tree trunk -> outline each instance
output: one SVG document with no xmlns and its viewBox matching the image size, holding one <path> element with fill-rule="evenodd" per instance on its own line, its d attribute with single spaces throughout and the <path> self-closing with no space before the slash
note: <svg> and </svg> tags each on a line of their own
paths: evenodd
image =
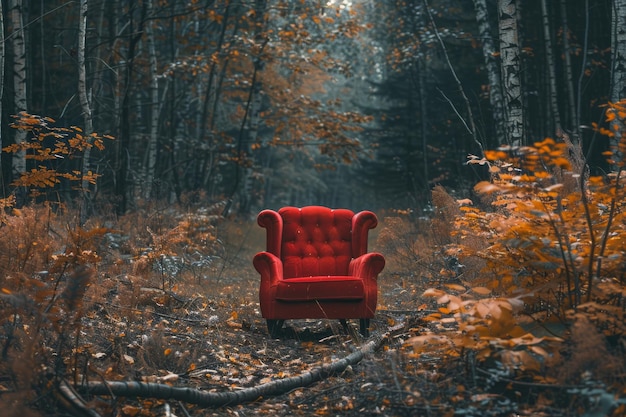
<svg viewBox="0 0 626 417">
<path fill-rule="evenodd" d="M 614 5 L 612 19 L 612 36 L 611 40 L 612 58 L 612 82 L 610 96 L 611 102 L 616 102 L 622 99 L 626 99 L 626 0 L 614 0 Z M 611 148 L 615 154 L 614 160 L 623 160 L 625 156 L 620 149 L 620 143 L 624 130 L 624 126 L 620 117 L 615 117 L 612 123 L 612 128 L 615 134 L 610 140 Z"/>
<path fill-rule="evenodd" d="M 3 112 L 4 83 L 4 79 L 5 49 L 4 22 L 4 13 L 2 3 L 0 0 L 0 150 L 3 146 L 3 126 L 4 124 L 2 118 Z M 2 159 L 0 153 L 0 176 L 2 173 Z M 4 186 L 4 184 L 0 184 L 0 185 Z"/>
<path fill-rule="evenodd" d="M 143 166 L 143 198 L 149 199 L 152 193 L 152 187 L 155 180 L 155 175 L 157 156 L 158 133 L 160 109 L 159 102 L 158 67 L 154 35 L 154 20 L 150 20 L 146 25 L 146 35 L 149 58 L 150 76 L 150 122 L 147 147 L 146 152 L 146 157 Z M 149 14 L 152 15 L 153 9 L 153 0 L 147 0 Z"/>
<path fill-rule="evenodd" d="M 560 114 L 558 104 L 555 67 L 554 60 L 552 39 L 551 38 L 550 23 L 546 0 L 541 0 L 541 5 L 543 25 L 544 40 L 546 59 L 546 64 L 548 75 L 548 100 L 550 104 L 549 106 L 552 118 L 552 124 L 548 118 L 548 122 L 549 130 L 548 135 L 556 134 L 557 138 L 562 135 Z"/>
<path fill-rule="evenodd" d="M 612 20 L 612 44 L 611 48 L 613 52 L 612 63 L 613 61 L 612 72 L 612 86 L 610 94 L 611 101 L 616 102 L 622 99 L 626 98 L 626 0 L 614 0 L 614 4 Z"/>
<path fill-rule="evenodd" d="M 422 165 L 424 181 L 424 189 L 430 189 L 429 156 L 429 150 L 428 145 L 430 137 L 426 122 L 429 120 L 429 112 L 427 96 L 426 78 L 427 74 L 427 66 L 424 59 L 418 59 L 416 65 L 417 75 L 413 75 L 418 77 L 418 91 L 420 104 L 419 109 L 421 116 L 421 137 Z"/>
<path fill-rule="evenodd" d="M 474 0 L 474 4 L 479 31 L 479 35 L 482 43 L 483 55 L 486 67 L 489 84 L 489 96 L 495 128 L 496 139 L 498 144 L 502 143 L 506 137 L 505 121 L 500 70 L 497 60 L 496 47 L 492 33 L 493 31 L 489 22 L 489 17 L 486 0 Z"/>
<path fill-rule="evenodd" d="M 260 118 L 259 116 L 262 102 L 262 84 L 258 77 L 263 70 L 264 64 L 262 53 L 268 41 L 264 37 L 264 17 L 266 6 L 266 0 L 256 0 L 255 5 L 255 17 L 254 21 L 255 27 L 255 59 L 250 92 L 247 103 L 244 118 L 242 122 L 238 148 L 238 163 L 242 163 L 242 158 L 251 144 L 257 141 L 258 130 Z M 237 177 L 235 189 L 238 190 L 240 206 L 239 207 L 240 214 L 247 214 L 251 207 L 251 178 L 252 170 L 248 167 L 238 166 Z M 244 150 L 243 142 L 245 141 L 246 145 Z M 246 133 L 246 124 L 248 124 L 247 129 Z"/>
<path fill-rule="evenodd" d="M 48 68 L 46 68 L 47 63 L 46 59 L 42 59 L 37 65 L 39 66 L 41 92 L 37 98 L 40 104 L 40 108 L 45 109 L 47 108 L 47 100 L 46 87 L 48 84 L 47 80 Z M 45 57 L 46 46 L 44 41 L 46 36 L 45 27 L 45 5 L 44 7 L 45 0 L 40 0 L 39 32 L 39 46 L 41 57 Z M 33 65 L 29 65 L 29 67 L 34 67 Z M 31 104 L 32 102 L 32 96 L 31 98 Z"/>
<path fill-rule="evenodd" d="M 524 121 L 523 102 L 522 98 L 520 50 L 518 40 L 517 9 L 515 0 L 498 0 L 499 14 L 500 52 L 501 59 L 502 83 L 504 98 L 506 125 L 506 135 L 507 143 L 514 146 L 518 146 L 523 145 L 525 140 Z"/>
<path fill-rule="evenodd" d="M 22 0 L 11 0 L 10 5 L 10 16 L 13 29 L 12 43 L 14 55 L 13 60 L 13 77 L 14 97 L 15 113 L 27 112 L 27 79 L 25 36 L 25 30 L 23 24 L 23 9 Z M 19 151 L 14 154 L 13 161 L 13 171 L 16 178 L 26 171 L 26 166 L 25 151 Z M 27 132 L 23 130 L 15 130 L 15 143 L 20 144 L 24 142 L 26 138 Z"/>
<path fill-rule="evenodd" d="M 580 139 L 580 124 L 578 120 L 576 110 L 577 106 L 575 98 L 575 94 L 571 58 L 570 32 L 568 24 L 566 0 L 560 0 L 560 7 L 562 27 L 562 39 L 564 51 L 564 61 L 566 78 L 565 82 L 567 93 L 568 101 L 567 105 L 569 110 L 569 119 L 566 128 L 568 128 L 572 131 L 574 143 L 579 143 Z"/>
<path fill-rule="evenodd" d="M 266 41 L 264 38 L 264 16 L 266 5 L 266 0 L 256 0 L 255 12 L 256 16 L 255 22 L 256 26 L 255 31 L 255 51 L 256 55 L 255 66 L 255 79 L 252 85 L 252 100 L 249 117 L 249 122 L 248 139 L 249 143 L 256 142 L 257 138 L 260 118 L 259 116 L 262 100 L 262 84 L 258 78 L 258 74 L 263 71 L 264 65 L 264 61 L 262 56 Z"/>
<path fill-rule="evenodd" d="M 171 148 L 167 154 L 170 187 L 168 196 L 167 197 L 169 202 L 180 201 L 181 191 L 179 169 L 177 161 L 178 157 L 178 140 L 176 136 L 177 117 L 175 105 L 177 96 L 177 82 L 175 71 L 168 79 L 168 119 L 168 127 L 167 132 L 169 140 L 168 146 Z M 170 25 L 170 35 L 168 40 L 170 43 L 170 62 L 174 62 L 178 57 L 178 49 L 176 43 L 177 20 L 173 20 Z M 174 17 L 176 10 L 176 2 L 171 2 L 170 6 L 171 14 Z"/>
<path fill-rule="evenodd" d="M 130 138 L 132 133 L 131 124 L 131 93 L 133 89 L 135 56 L 137 45 L 141 38 L 145 23 L 146 5 L 141 6 L 134 1 L 130 1 L 128 7 L 129 7 L 128 44 L 127 54 L 123 71 L 123 85 L 124 91 L 121 104 L 120 127 L 119 129 L 116 177 L 116 195 L 118 199 L 118 213 L 123 214 L 128 210 L 129 201 L 128 182 L 129 178 L 130 152 Z M 136 22 L 135 17 L 136 9 L 142 6 L 140 20 Z"/>
<path fill-rule="evenodd" d="M 212 62 L 204 97 L 201 118 L 200 129 L 198 133 L 199 137 L 207 141 L 207 153 L 202 171 L 202 188 L 207 187 L 214 170 L 215 149 L 216 147 L 214 129 L 216 117 L 217 105 L 221 92 L 221 88 L 223 77 L 219 77 L 218 84 L 214 81 L 216 77 L 218 67 L 221 63 L 224 72 L 228 64 L 228 59 L 223 52 L 223 47 L 231 9 L 231 2 L 227 3 L 223 16 L 223 20 L 217 44 L 214 53 L 218 58 Z M 213 102 L 213 109 L 209 117 L 209 109 L 212 98 Z M 237 24 L 233 31 L 233 35 L 237 32 Z M 222 55 L 225 56 L 222 63 L 219 58 Z"/>
<path fill-rule="evenodd" d="M 93 131 L 92 112 L 87 90 L 85 57 L 86 51 L 87 16 L 88 4 L 88 0 L 80 0 L 79 24 L 77 57 L 78 71 L 78 93 L 84 124 L 84 136 L 88 141 Z M 82 172 L 83 178 L 86 178 L 91 170 L 90 163 L 90 146 L 83 151 Z M 83 179 L 81 187 L 85 200 L 89 200 L 89 181 Z"/>
</svg>

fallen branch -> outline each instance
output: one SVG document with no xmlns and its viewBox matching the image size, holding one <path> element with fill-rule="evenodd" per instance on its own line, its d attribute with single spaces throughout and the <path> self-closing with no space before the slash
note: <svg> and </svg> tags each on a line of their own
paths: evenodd
<svg viewBox="0 0 626 417">
<path fill-rule="evenodd" d="M 401 329 L 405 325 L 399 325 L 388 329 L 384 334 L 374 335 L 356 351 L 337 361 L 317 367 L 301 375 L 277 380 L 254 387 L 247 388 L 236 391 L 220 392 L 207 392 L 187 387 L 174 387 L 164 384 L 127 381 L 89 382 L 85 388 L 93 395 L 115 395 L 127 397 L 137 397 L 176 400 L 204 407 L 217 407 L 254 401 L 263 397 L 279 395 L 309 385 L 342 372 L 349 366 L 354 365 L 359 362 L 367 355 L 378 349 L 393 331 Z"/>
<path fill-rule="evenodd" d="M 96 411 L 89 408 L 84 400 L 66 380 L 62 380 L 57 383 L 54 391 L 55 397 L 61 406 L 73 416 L 82 417 L 101 417 Z"/>
</svg>

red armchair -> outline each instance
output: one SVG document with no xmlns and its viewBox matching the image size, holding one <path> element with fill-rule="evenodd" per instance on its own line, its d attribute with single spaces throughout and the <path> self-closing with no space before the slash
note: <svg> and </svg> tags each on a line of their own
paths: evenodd
<svg viewBox="0 0 626 417">
<path fill-rule="evenodd" d="M 368 230 L 377 227 L 377 219 L 374 213 L 365 211 L 356 214 L 346 209 L 334 209 L 318 206 L 309 206 L 304 208 L 284 207 L 278 211 L 264 210 L 257 217 L 258 224 L 266 230 L 266 250 L 255 255 L 253 263 L 260 276 L 260 306 L 262 315 L 266 320 L 270 334 L 275 337 L 282 327 L 286 319 L 304 319 L 311 318 L 340 319 L 344 325 L 346 319 L 360 319 L 360 332 L 367 336 L 370 320 L 374 316 L 377 304 L 377 277 L 384 267 L 386 259 L 380 254 L 367 252 Z"/>
</svg>

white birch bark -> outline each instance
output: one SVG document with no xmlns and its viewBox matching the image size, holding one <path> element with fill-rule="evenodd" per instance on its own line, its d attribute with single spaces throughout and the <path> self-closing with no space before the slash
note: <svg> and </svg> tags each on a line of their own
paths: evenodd
<svg viewBox="0 0 626 417">
<path fill-rule="evenodd" d="M 622 99 L 626 98 L 626 0 L 614 0 L 612 22 L 612 47 L 613 57 L 612 74 L 613 80 L 610 95 L 611 101 L 616 102 Z"/>
<path fill-rule="evenodd" d="M 78 72 L 78 93 L 84 124 L 84 129 L 83 133 L 86 139 L 89 141 L 93 130 L 92 112 L 87 90 L 86 71 L 85 59 L 86 49 L 87 20 L 88 0 L 80 0 L 79 23 L 77 56 Z M 88 193 L 90 188 L 89 181 L 85 179 L 91 170 L 90 161 L 90 146 L 83 151 L 82 172 L 83 177 L 81 189 L 83 193 Z"/>
<path fill-rule="evenodd" d="M 523 145 L 525 140 L 523 103 L 520 73 L 521 73 L 520 50 L 518 39 L 517 9 L 516 0 L 498 0 L 499 18 L 500 47 L 502 82 L 504 97 L 506 124 L 506 135 L 508 144 L 515 146 Z"/>
<path fill-rule="evenodd" d="M 612 82 L 610 96 L 611 102 L 616 102 L 622 99 L 626 99 L 626 0 L 614 0 L 613 6 L 612 25 L 612 37 L 611 41 L 612 53 Z M 616 117 L 612 123 L 612 129 L 615 134 L 611 139 L 611 147 L 615 154 L 613 159 L 618 160 L 622 160 L 626 157 L 620 150 L 620 143 L 625 128 L 620 118 Z"/>
<path fill-rule="evenodd" d="M 143 197 L 147 199 L 151 197 L 154 182 L 157 157 L 158 132 L 160 111 L 159 100 L 158 66 L 154 36 L 154 20 L 148 20 L 146 27 L 146 36 L 149 59 L 150 83 L 150 123 L 147 148 L 144 162 L 142 180 L 143 178 Z M 153 0 L 148 0 L 148 14 L 151 15 L 153 11 Z"/>
<path fill-rule="evenodd" d="M 3 113 L 3 110 L 2 106 L 4 93 L 4 69 L 5 47 L 4 24 L 4 13 L 2 3 L 0 0 L 0 117 Z M 3 126 L 0 125 L 0 150 L 3 146 Z M 0 160 L 0 173 L 2 169 L 1 157 Z"/>
<path fill-rule="evenodd" d="M 500 70 L 497 59 L 496 46 L 492 35 L 493 31 L 489 22 L 489 17 L 486 0 L 474 0 L 474 4 L 479 31 L 480 40 L 482 44 L 483 54 L 489 82 L 489 96 L 495 128 L 496 137 L 499 142 L 504 141 L 506 136 L 505 121 Z"/>
<path fill-rule="evenodd" d="M 16 112 L 27 112 L 27 88 L 26 77 L 27 73 L 26 62 L 25 33 L 23 22 L 23 15 L 22 0 L 10 0 L 10 17 L 13 29 L 12 38 L 12 45 L 14 54 L 13 71 L 14 103 Z M 15 154 L 13 158 L 13 172 L 18 176 L 26 171 L 26 166 L 25 151 L 20 151 Z M 26 132 L 21 130 L 16 130 L 15 135 L 15 142 L 19 144 L 24 142 L 26 138 Z"/>
</svg>

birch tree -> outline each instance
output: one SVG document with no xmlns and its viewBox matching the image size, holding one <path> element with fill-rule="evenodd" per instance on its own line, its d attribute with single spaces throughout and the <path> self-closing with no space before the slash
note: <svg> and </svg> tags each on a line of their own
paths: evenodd
<svg viewBox="0 0 626 417">
<path fill-rule="evenodd" d="M 92 111 L 88 94 L 87 89 L 85 57 L 86 51 L 87 21 L 88 0 L 80 0 L 78 40 L 77 58 L 78 70 L 78 93 L 84 124 L 84 134 L 88 141 L 93 131 L 93 124 Z M 90 163 L 90 154 L 91 148 L 87 147 L 83 153 L 82 168 L 82 174 L 83 178 L 87 178 L 91 170 Z M 89 192 L 89 182 L 85 179 L 82 180 L 82 191 L 87 199 L 89 197 L 85 194 Z"/>
<path fill-rule="evenodd" d="M 152 186 L 155 180 L 155 173 L 157 157 L 157 150 L 159 119 L 160 112 L 159 97 L 158 68 L 154 35 L 155 20 L 149 20 L 146 25 L 146 37 L 149 59 L 150 93 L 150 121 L 148 137 L 148 143 L 144 160 L 142 177 L 143 181 L 143 197 L 147 199 L 152 195 Z M 147 4 L 149 17 L 153 14 L 153 0 L 148 0 Z"/>
<path fill-rule="evenodd" d="M 0 0 L 0 120 L 3 113 L 3 108 L 2 106 L 4 94 L 4 67 L 5 47 L 4 24 L 4 13 L 2 3 Z M 3 132 L 2 125 L 0 122 L 0 150 L 3 146 Z M 2 172 L 2 159 L 0 156 L 0 172 Z"/>
<path fill-rule="evenodd" d="M 518 146 L 524 144 L 524 114 L 523 107 L 522 88 L 520 74 L 521 73 L 520 48 L 518 41 L 517 7 L 516 0 L 498 0 L 501 70 L 502 74 L 506 124 L 506 137 L 509 144 L 514 146 Z"/>
<path fill-rule="evenodd" d="M 616 102 L 626 97 L 626 0 L 614 0 L 613 4 L 612 27 L 612 51 L 613 55 L 612 60 L 613 64 L 612 69 L 612 86 L 610 94 L 611 101 Z"/>
<path fill-rule="evenodd" d="M 474 0 L 474 4 L 478 26 L 480 39 L 482 43 L 482 47 L 489 85 L 489 96 L 495 127 L 495 133 L 498 141 L 503 141 L 506 137 L 505 121 L 500 70 L 497 60 L 497 51 L 493 36 L 493 32 L 489 21 L 489 17 L 486 0 Z"/>
<path fill-rule="evenodd" d="M 626 0 L 614 0 L 613 6 L 612 23 L 612 36 L 611 40 L 612 54 L 612 68 L 611 75 L 612 79 L 610 95 L 610 101 L 616 102 L 622 99 L 626 98 Z M 611 139 L 611 146 L 618 155 L 616 159 L 622 159 L 624 156 L 619 146 L 620 140 L 624 130 L 624 125 L 619 121 L 624 119 L 615 116 L 612 123 L 612 128 L 615 134 Z"/>
<path fill-rule="evenodd" d="M 26 63 L 25 30 L 23 24 L 23 7 L 22 0 L 10 0 L 10 17 L 13 31 L 11 35 L 13 51 L 13 77 L 14 99 L 15 113 L 27 112 L 27 72 Z M 13 159 L 13 171 L 16 177 L 26 171 L 26 166 L 25 151 L 21 150 L 14 154 Z M 25 141 L 27 132 L 23 130 L 16 130 L 15 135 L 15 143 L 19 145 Z"/>
</svg>

